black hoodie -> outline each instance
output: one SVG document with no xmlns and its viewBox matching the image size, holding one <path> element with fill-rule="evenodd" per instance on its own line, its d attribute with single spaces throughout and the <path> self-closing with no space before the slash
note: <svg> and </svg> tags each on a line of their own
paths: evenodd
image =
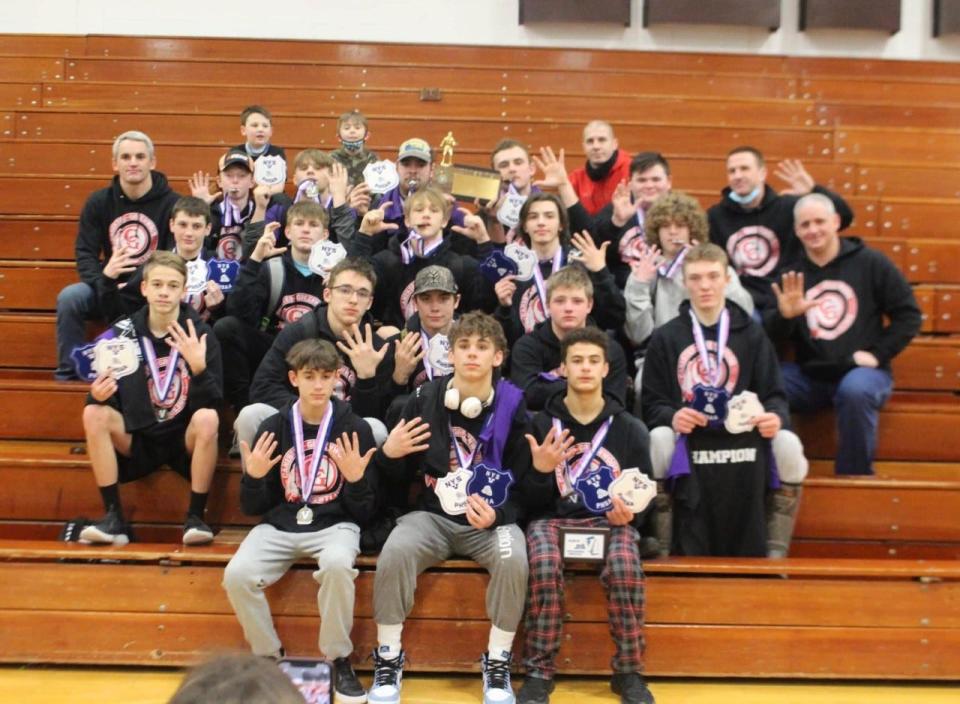
<svg viewBox="0 0 960 704">
<path fill-rule="evenodd" d="M 560 342 L 553 330 L 550 319 L 538 324 L 533 332 L 522 336 L 512 348 L 510 370 L 511 380 L 523 390 L 527 405 L 532 410 L 543 410 L 548 397 L 559 389 L 565 389 L 566 381 L 558 376 L 561 362 L 560 351 Z M 627 385 L 626 376 L 626 362 L 623 350 L 617 341 L 608 336 L 607 354 L 609 362 L 609 372 L 604 381 L 604 391 L 624 405 Z"/>
<path fill-rule="evenodd" d="M 689 301 L 683 301 L 677 317 L 653 331 L 645 358 L 641 397 L 643 419 L 649 428 L 671 426 L 674 414 L 692 401 L 692 388 L 695 383 L 704 383 L 700 371 L 701 365 L 693 335 Z M 755 322 L 737 304 L 727 301 L 726 306 L 730 314 L 730 328 L 721 382 L 731 396 L 747 390 L 756 393 L 765 410 L 778 414 L 784 427 L 789 427 L 789 414 L 778 360 L 772 344 L 759 324 Z M 716 353 L 717 325 L 703 327 L 704 338 L 711 356 Z"/>
<path fill-rule="evenodd" d="M 150 190 L 139 199 L 133 201 L 125 195 L 116 175 L 109 187 L 96 191 L 87 198 L 80 216 L 75 247 L 76 264 L 80 279 L 95 289 L 104 265 L 111 257 L 116 246 L 126 245 L 137 266 L 143 264 L 152 251 L 173 248 L 173 239 L 168 227 L 173 205 L 180 196 L 171 189 L 163 172 L 151 171 L 152 183 Z"/>
<path fill-rule="evenodd" d="M 263 515 L 263 521 L 282 531 L 299 533 L 319 531 L 341 522 L 352 522 L 362 526 L 372 518 L 376 508 L 375 488 L 377 484 L 375 462 L 369 462 L 362 478 L 352 483 L 345 480 L 329 452 L 332 443 L 344 433 L 358 434 L 361 456 L 375 445 L 369 425 L 352 412 L 349 404 L 331 398 L 333 418 L 326 448 L 311 495 L 310 507 L 314 517 L 309 525 L 298 525 L 296 515 L 302 506 L 295 440 L 290 418 L 291 403 L 286 404 L 261 424 L 256 437 L 268 432 L 274 433 L 281 459 L 263 478 L 255 479 L 244 473 L 241 480 L 240 501 L 243 512 L 248 515 Z M 304 422 L 305 460 L 309 464 L 318 427 Z"/>
<path fill-rule="evenodd" d="M 561 390 L 549 397 L 544 410 L 536 414 L 532 422 L 534 437 L 541 443 L 549 432 L 554 418 L 559 419 L 575 440 L 576 455 L 566 462 L 572 468 L 589 448 L 595 433 L 610 416 L 614 418 L 603 444 L 590 465 L 595 469 L 600 463 L 610 466 L 615 478 L 624 469 L 635 467 L 649 477 L 653 476 L 650 459 L 648 431 L 643 423 L 625 410 L 620 402 L 606 395 L 603 409 L 593 421 L 584 425 L 571 416 L 564 400 L 566 392 Z M 529 472 L 523 493 L 531 519 L 544 518 L 589 518 L 595 515 L 584 507 L 577 493 L 567 486 L 567 480 L 561 464 L 550 475 L 533 469 Z M 647 510 L 634 516 L 633 525 L 639 528 L 645 519 Z"/>
<path fill-rule="evenodd" d="M 267 310 L 270 302 L 272 267 L 267 260 L 259 262 L 248 258 L 243 263 L 233 290 L 228 298 L 227 313 L 240 319 L 252 327 L 260 329 L 272 335 L 322 304 L 325 283 L 322 277 L 314 273 L 306 277 L 296 266 L 288 250 L 279 256 L 282 264 L 283 279 L 278 300 L 273 310 Z"/>
<path fill-rule="evenodd" d="M 306 339 L 316 338 L 330 341 L 334 346 L 339 339 L 330 328 L 327 316 L 328 306 L 320 306 L 284 328 L 278 335 L 264 357 L 253 378 L 250 393 L 250 402 L 260 402 L 278 408 L 297 398 L 297 392 L 289 382 L 286 355 L 296 342 Z M 393 347 L 391 344 L 386 356 L 380 363 L 374 377 L 366 379 L 358 379 L 348 356 L 341 352 L 344 363 L 338 372 L 340 379 L 335 390 L 336 397 L 342 400 L 349 401 L 355 413 L 363 417 L 371 416 L 380 418 L 385 410 L 386 390 L 391 388 L 391 377 L 393 369 Z M 373 333 L 374 348 L 378 350 L 389 343 Z M 368 314 L 360 322 L 360 330 L 365 330 L 367 324 L 373 324 Z"/>
<path fill-rule="evenodd" d="M 137 339 L 140 365 L 136 371 L 117 380 L 118 392 L 102 403 L 116 409 L 123 415 L 125 432 L 144 431 L 155 434 L 163 434 L 177 430 L 182 432 L 195 411 L 201 408 L 218 408 L 222 400 L 222 369 L 219 344 L 211 328 L 200 320 L 191 308 L 181 302 L 178 323 L 187 330 L 186 320 L 192 320 L 198 337 L 206 336 L 206 368 L 199 374 L 194 374 L 182 356 L 177 360 L 177 374 L 172 381 L 168 396 L 173 395 L 173 401 L 157 399 L 156 382 L 147 383 L 151 373 L 139 340 L 147 335 L 153 344 L 160 373 L 165 375 L 171 349 L 163 339 L 153 336 L 147 324 L 148 310 L 146 305 L 129 317 L 114 322 L 111 328 L 117 337 Z M 88 394 L 87 405 L 100 404 Z"/>
<path fill-rule="evenodd" d="M 797 362 L 808 376 L 834 383 L 855 366 L 852 354 L 860 349 L 874 354 L 883 368 L 889 370 L 892 359 L 904 349 L 920 329 L 922 316 L 910 286 L 904 276 L 882 252 L 866 246 L 858 237 L 840 238 L 840 248 L 838 256 L 821 268 L 804 254 L 799 264 L 790 269 L 803 272 L 807 297 L 816 296 L 825 312 L 812 311 L 807 315 L 788 320 L 782 318 L 777 308 L 768 311 L 765 320 L 768 331 L 777 339 L 790 338 L 794 344 Z M 810 322 L 817 326 L 812 332 Z M 890 322 L 884 325 L 885 316 Z"/>
<path fill-rule="evenodd" d="M 799 262 L 803 249 L 795 234 L 793 209 L 800 196 L 786 194 L 780 195 L 766 184 L 764 194 L 758 207 L 748 210 L 729 198 L 730 187 L 723 189 L 721 200 L 708 210 L 710 240 L 724 248 L 743 285 L 752 295 L 757 308 L 762 311 L 776 306 L 776 300 L 771 288 L 771 282 L 779 281 L 781 270 Z M 853 220 L 853 212 L 842 197 L 821 186 L 815 186 L 812 192 L 830 197 L 841 219 L 841 229 L 847 228 Z"/>
</svg>

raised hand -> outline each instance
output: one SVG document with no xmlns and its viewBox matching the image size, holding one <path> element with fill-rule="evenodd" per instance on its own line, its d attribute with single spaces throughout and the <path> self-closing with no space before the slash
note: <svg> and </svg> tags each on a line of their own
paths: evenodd
<svg viewBox="0 0 960 704">
<path fill-rule="evenodd" d="M 253 189 L 252 194 L 255 204 L 255 211 L 261 214 L 265 214 L 268 207 L 273 192 L 271 187 L 258 184 Z"/>
<path fill-rule="evenodd" d="M 103 274 L 111 279 L 116 279 L 123 275 L 130 273 L 136 270 L 137 266 L 133 258 L 128 252 L 126 246 L 121 246 L 114 250 L 103 270 Z"/>
<path fill-rule="evenodd" d="M 379 350 L 374 348 L 374 335 L 371 326 L 368 322 L 365 326 L 365 335 L 361 333 L 359 326 L 354 324 L 351 329 L 344 331 L 344 340 L 336 343 L 338 348 L 350 358 L 351 365 L 356 373 L 358 379 L 373 378 L 380 363 L 384 358 L 389 348 L 387 344 L 382 345 Z"/>
<path fill-rule="evenodd" d="M 264 233 L 258 240 L 253 251 L 250 256 L 250 259 L 257 262 L 261 262 L 268 258 L 282 254 L 287 250 L 287 247 L 276 247 L 277 238 L 276 234 L 280 226 L 280 222 L 270 222 L 265 225 L 264 229 Z"/>
<path fill-rule="evenodd" d="M 532 157 L 535 166 L 543 173 L 544 177 L 534 182 L 535 186 L 558 188 L 562 185 L 569 182 L 568 174 L 565 165 L 565 150 L 561 148 L 557 157 L 551 147 L 540 148 L 540 154 Z"/>
<path fill-rule="evenodd" d="M 660 248 L 655 246 L 645 247 L 639 258 L 630 262 L 631 272 L 631 276 L 637 280 L 646 283 L 650 283 L 657 277 L 657 268 L 659 264 L 661 256 Z"/>
<path fill-rule="evenodd" d="M 240 441 L 241 455 L 243 459 L 243 468 L 246 474 L 254 478 L 263 478 L 281 459 L 281 455 L 273 456 L 278 447 L 278 443 L 273 432 L 266 432 L 259 437 L 252 449 L 246 441 Z"/>
<path fill-rule="evenodd" d="M 458 210 L 464 213 L 464 226 L 451 226 L 451 230 L 458 233 L 466 236 L 473 240 L 478 244 L 484 244 L 490 240 L 485 224 L 482 218 L 477 215 L 471 213 L 468 209 L 460 207 Z"/>
<path fill-rule="evenodd" d="M 490 505 L 477 494 L 472 494 L 467 497 L 466 518 L 469 524 L 474 528 L 481 530 L 486 529 L 492 526 L 496 519 L 496 512 Z"/>
<path fill-rule="evenodd" d="M 98 402 L 102 403 L 107 400 L 116 393 L 118 386 L 116 379 L 108 374 L 99 376 L 92 382 L 90 389 L 91 396 Z"/>
<path fill-rule="evenodd" d="M 371 236 L 386 231 L 393 231 L 399 229 L 398 224 L 385 221 L 385 211 L 393 202 L 387 201 L 380 204 L 377 208 L 369 210 L 363 217 L 358 231 L 363 234 Z"/>
<path fill-rule="evenodd" d="M 188 318 L 186 331 L 177 321 L 170 324 L 167 329 L 169 336 L 166 340 L 167 344 L 178 351 L 191 370 L 191 373 L 195 376 L 203 372 L 206 368 L 207 335 L 206 333 L 198 338 L 193 321 Z"/>
<path fill-rule="evenodd" d="M 349 191 L 348 198 L 348 205 L 362 217 L 369 211 L 371 203 L 371 194 L 369 186 L 366 182 L 362 182 L 352 187 Z"/>
<path fill-rule="evenodd" d="M 571 244 L 579 250 L 581 254 L 579 261 L 591 272 L 597 273 L 606 267 L 606 254 L 607 250 L 610 245 L 610 241 L 603 242 L 599 248 L 596 246 L 592 237 L 588 231 L 585 230 L 580 233 L 573 233 L 571 239 Z"/>
<path fill-rule="evenodd" d="M 632 203 L 631 194 L 627 185 L 626 181 L 621 181 L 615 188 L 611 201 L 613 206 L 612 219 L 613 224 L 618 227 L 623 227 L 634 217 L 639 206 L 639 203 Z"/>
<path fill-rule="evenodd" d="M 347 201 L 348 181 L 348 170 L 338 161 L 334 160 L 330 169 L 331 174 L 329 180 L 329 186 L 334 206 L 344 205 Z"/>
<path fill-rule="evenodd" d="M 538 443 L 533 435 L 529 434 L 525 435 L 530 447 L 534 467 L 537 471 L 547 474 L 552 473 L 559 464 L 570 457 L 574 439 L 570 434 L 568 429 L 564 429 L 561 433 L 557 433 L 556 428 L 552 426 L 542 442 Z"/>
<path fill-rule="evenodd" d="M 781 190 L 781 194 L 788 194 L 800 196 L 806 195 L 813 190 L 815 183 L 814 179 L 804 168 L 801 161 L 787 159 L 780 162 L 777 166 L 774 172 L 776 176 L 788 184 L 788 189 Z"/>
<path fill-rule="evenodd" d="M 340 472 L 348 482 L 355 483 L 361 479 L 370 460 L 376 451 L 376 447 L 372 447 L 366 453 L 361 455 L 358 434 L 354 431 L 351 436 L 344 432 L 330 448 L 330 452 L 334 459 Z"/>
<path fill-rule="evenodd" d="M 782 275 L 782 287 L 776 283 L 771 284 L 776 297 L 779 311 L 783 318 L 790 319 L 800 316 L 818 305 L 818 301 L 805 299 L 804 278 L 802 272 L 787 272 Z"/>
<path fill-rule="evenodd" d="M 213 308 L 224 302 L 225 296 L 220 286 L 214 281 L 208 280 L 203 294 L 205 305 L 209 308 Z"/>
<path fill-rule="evenodd" d="M 395 383 L 402 385 L 406 384 L 417 367 L 418 363 L 422 360 L 426 352 L 423 348 L 420 334 L 410 333 L 395 341 L 395 353 L 393 379 Z"/>
<path fill-rule="evenodd" d="M 196 171 L 188 180 L 188 185 L 192 196 L 202 199 L 209 204 L 216 200 L 222 194 L 219 190 L 213 193 L 210 190 L 211 178 L 208 173 L 201 171 Z"/>
<path fill-rule="evenodd" d="M 431 435 L 429 424 L 423 422 L 421 417 L 415 417 L 407 421 L 401 420 L 390 432 L 381 449 L 387 458 L 398 459 L 414 453 L 423 452 L 427 450 L 429 446 L 428 441 Z"/>
<path fill-rule="evenodd" d="M 511 274 L 504 277 L 497 282 L 494 287 L 494 291 L 501 306 L 508 307 L 512 306 L 513 300 L 517 287 L 515 280 L 516 276 Z"/>
</svg>

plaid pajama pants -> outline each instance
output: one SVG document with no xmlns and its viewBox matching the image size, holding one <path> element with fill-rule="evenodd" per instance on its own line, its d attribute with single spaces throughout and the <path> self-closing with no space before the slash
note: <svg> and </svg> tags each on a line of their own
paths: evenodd
<svg viewBox="0 0 960 704">
<path fill-rule="evenodd" d="M 564 603 L 563 563 L 559 534 L 560 527 L 593 527 L 610 525 L 604 517 L 581 519 L 544 519 L 531 522 L 527 530 L 527 548 L 530 567 L 528 598 L 525 626 L 524 662 L 527 674 L 544 679 L 552 679 L 556 671 L 555 660 L 561 644 Z M 610 631 L 616 650 L 610 663 L 614 673 L 642 672 L 644 607 L 644 578 L 637 542 L 639 533 L 631 526 L 611 526 L 609 551 L 600 578 L 607 597 Z"/>
</svg>

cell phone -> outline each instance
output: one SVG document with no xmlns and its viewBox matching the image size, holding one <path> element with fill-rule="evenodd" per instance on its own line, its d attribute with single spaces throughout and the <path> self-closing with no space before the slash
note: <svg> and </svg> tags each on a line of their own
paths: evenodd
<svg viewBox="0 0 960 704">
<path fill-rule="evenodd" d="M 278 666 L 290 679 L 300 692 L 307 704 L 332 704 L 332 667 L 330 662 L 322 659 L 283 658 L 278 661 Z"/>
</svg>

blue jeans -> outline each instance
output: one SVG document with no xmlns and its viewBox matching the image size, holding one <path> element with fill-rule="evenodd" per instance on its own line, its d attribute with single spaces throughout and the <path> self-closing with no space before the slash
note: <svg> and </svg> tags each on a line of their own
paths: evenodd
<svg viewBox="0 0 960 704">
<path fill-rule="evenodd" d="M 835 471 L 837 475 L 873 475 L 872 461 L 875 453 L 879 411 L 890 396 L 893 387 L 891 374 L 887 370 L 862 367 L 854 368 L 845 374 L 839 383 L 824 382 L 807 377 L 795 363 L 783 363 L 782 370 L 785 388 L 791 410 L 806 413 L 832 406 L 836 409 L 838 437 Z"/>
<path fill-rule="evenodd" d="M 56 328 L 58 365 L 54 377 L 62 380 L 78 378 L 70 355 L 74 348 L 84 344 L 86 340 L 85 324 L 88 319 L 100 316 L 97 298 L 94 289 L 88 284 L 81 282 L 65 286 L 58 295 L 56 305 Z"/>
</svg>

